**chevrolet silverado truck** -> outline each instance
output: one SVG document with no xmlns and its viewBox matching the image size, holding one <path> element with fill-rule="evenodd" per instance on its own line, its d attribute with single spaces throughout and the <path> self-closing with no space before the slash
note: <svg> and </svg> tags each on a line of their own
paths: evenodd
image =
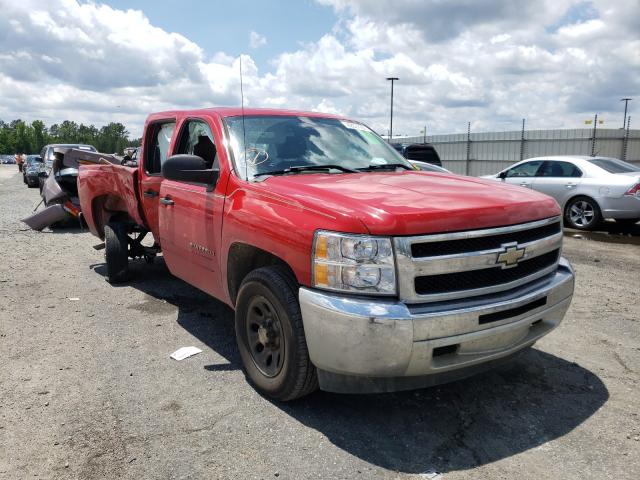
<svg viewBox="0 0 640 480">
<path fill-rule="evenodd" d="M 116 165 L 82 165 L 78 176 L 79 193 L 83 214 L 92 233 L 105 241 L 106 273 L 110 283 L 127 280 L 129 258 L 144 257 L 151 261 L 160 250 L 170 272 L 235 309 L 235 333 L 246 377 L 263 394 L 282 401 L 298 398 L 318 388 L 335 392 L 380 392 L 419 388 L 461 378 L 506 360 L 554 329 L 562 320 L 573 296 L 574 276 L 571 266 L 561 255 L 562 237 L 561 211 L 554 199 L 536 192 L 471 177 L 418 171 L 373 131 L 359 122 L 328 114 L 261 109 L 215 108 L 157 113 L 148 116 L 136 167 Z M 155 245 L 143 246 L 140 239 L 150 232 Z"/>
</svg>

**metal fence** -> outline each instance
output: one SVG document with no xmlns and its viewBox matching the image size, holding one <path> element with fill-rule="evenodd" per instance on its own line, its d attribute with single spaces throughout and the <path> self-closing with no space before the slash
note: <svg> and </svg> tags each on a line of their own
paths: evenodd
<svg viewBox="0 0 640 480">
<path fill-rule="evenodd" d="M 597 128 L 595 138 L 593 127 L 584 129 L 530 130 L 455 134 L 408 137 L 393 140 L 411 143 L 421 143 L 425 141 L 433 144 L 441 158 L 444 167 L 456 173 L 477 176 L 495 173 L 522 159 L 552 155 L 594 155 L 618 158 L 635 163 L 640 163 L 640 130 L 606 129 Z"/>
</svg>

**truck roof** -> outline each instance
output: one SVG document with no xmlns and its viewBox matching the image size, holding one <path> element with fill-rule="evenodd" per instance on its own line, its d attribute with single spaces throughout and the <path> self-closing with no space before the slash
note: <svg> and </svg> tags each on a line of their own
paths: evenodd
<svg viewBox="0 0 640 480">
<path fill-rule="evenodd" d="M 173 117 L 197 116 L 208 115 L 216 115 L 222 117 L 231 117 L 244 115 L 247 116 L 278 116 L 276 115 L 288 116 L 292 115 L 299 116 L 328 118 L 347 119 L 344 116 L 320 112 L 314 112 L 282 109 L 260 108 L 222 107 L 211 107 L 207 108 L 184 110 L 172 110 L 153 113 L 148 116 L 147 121 L 151 121 Z"/>
</svg>

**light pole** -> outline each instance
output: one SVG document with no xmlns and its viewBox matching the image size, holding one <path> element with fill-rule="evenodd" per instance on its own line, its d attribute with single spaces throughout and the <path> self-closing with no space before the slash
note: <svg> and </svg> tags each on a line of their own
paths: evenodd
<svg viewBox="0 0 640 480">
<path fill-rule="evenodd" d="M 390 118 L 390 122 L 389 143 L 391 143 L 391 140 L 393 132 L 393 106 L 394 86 L 394 82 L 400 79 L 396 77 L 389 77 L 385 79 L 392 82 L 391 83 L 391 99 Z"/>
<path fill-rule="evenodd" d="M 631 98 L 623 98 L 619 101 L 624 101 L 625 103 L 624 112 L 623 129 L 627 128 L 626 127 L 627 110 L 628 102 L 632 100 Z"/>
</svg>

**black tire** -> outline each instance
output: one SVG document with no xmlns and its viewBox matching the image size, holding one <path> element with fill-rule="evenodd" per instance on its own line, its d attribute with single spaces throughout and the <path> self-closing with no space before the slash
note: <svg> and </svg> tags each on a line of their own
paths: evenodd
<svg viewBox="0 0 640 480">
<path fill-rule="evenodd" d="M 247 275 L 240 288 L 236 304 L 235 317 L 236 337 L 246 376 L 250 383 L 261 393 L 275 400 L 284 401 L 294 400 L 317 390 L 318 383 L 316 370 L 309 358 L 297 293 L 299 287 L 285 268 L 277 266 L 256 269 Z M 272 364 L 268 363 L 269 354 L 272 358 Z M 260 336 L 268 342 L 261 343 Z"/>
<path fill-rule="evenodd" d="M 566 227 L 581 230 L 592 230 L 596 228 L 601 224 L 603 219 L 600 208 L 596 201 L 589 197 L 585 196 L 578 196 L 569 200 L 565 206 L 564 215 L 564 223 Z"/>
<path fill-rule="evenodd" d="M 110 222 L 104 227 L 105 239 L 105 255 L 107 270 L 107 281 L 112 284 L 119 283 L 126 281 L 129 277 L 128 264 L 128 238 L 126 225 L 120 222 Z"/>
<path fill-rule="evenodd" d="M 637 223 L 640 222 L 640 218 L 636 218 L 632 219 L 615 219 L 615 222 L 623 226 L 633 226 Z"/>
</svg>

